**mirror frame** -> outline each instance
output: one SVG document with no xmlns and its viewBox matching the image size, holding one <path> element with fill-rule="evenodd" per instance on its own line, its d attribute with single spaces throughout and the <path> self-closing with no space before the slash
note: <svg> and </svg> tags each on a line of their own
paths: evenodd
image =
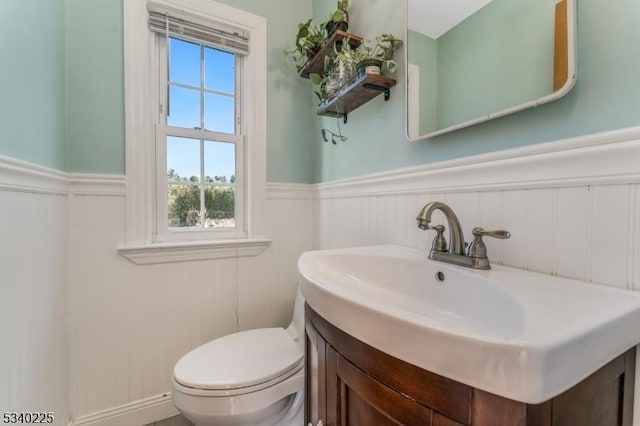
<svg viewBox="0 0 640 426">
<path fill-rule="evenodd" d="M 567 79 L 563 85 L 558 89 L 547 95 L 510 107 L 494 112 L 451 126 L 428 133 L 419 135 L 411 138 L 409 130 L 410 125 L 409 120 L 409 61 L 408 55 L 409 49 L 406 45 L 404 50 L 405 70 L 405 133 L 408 140 L 412 142 L 430 138 L 481 123 L 527 109 L 535 107 L 559 99 L 568 93 L 575 85 L 577 77 L 577 0 L 567 0 Z M 404 0 L 405 14 L 405 39 L 408 43 L 408 18 L 409 0 Z"/>
</svg>

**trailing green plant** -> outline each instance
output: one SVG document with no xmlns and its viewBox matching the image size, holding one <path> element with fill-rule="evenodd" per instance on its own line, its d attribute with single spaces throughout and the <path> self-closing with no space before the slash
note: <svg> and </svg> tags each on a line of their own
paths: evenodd
<svg viewBox="0 0 640 426">
<path fill-rule="evenodd" d="M 350 0 L 338 0 L 336 10 L 332 13 L 330 17 L 331 21 L 336 22 L 334 23 L 348 22 L 348 16 L 349 18 L 348 12 Z"/>
<path fill-rule="evenodd" d="M 378 58 L 384 61 L 392 59 L 394 55 L 396 50 L 403 44 L 403 40 L 395 38 L 391 33 L 387 33 L 376 37 L 376 46 L 377 52 Z"/>
<path fill-rule="evenodd" d="M 350 38 L 344 39 L 340 47 L 334 45 L 333 55 L 326 57 L 322 74 L 314 73 L 309 74 L 311 82 L 318 87 L 314 92 L 321 103 L 331 97 L 338 89 L 352 80 L 356 74 L 358 65 L 367 60 L 375 60 L 390 73 L 395 72 L 397 65 L 393 58 L 395 51 L 403 44 L 402 40 L 396 38 L 391 34 L 383 34 L 375 37 L 375 44 L 367 39 L 355 48 L 350 42 Z"/>
<path fill-rule="evenodd" d="M 301 22 L 298 26 L 298 31 L 295 40 L 295 48 L 291 50 L 282 50 L 285 58 L 290 58 L 299 73 L 302 70 L 310 58 L 311 58 L 319 51 L 323 44 L 325 39 L 323 30 L 324 24 L 318 25 L 314 24 L 310 18 L 307 22 Z"/>
<path fill-rule="evenodd" d="M 381 61 L 383 66 L 387 69 L 389 73 L 394 73 L 397 67 L 397 63 L 393 59 L 396 50 L 403 44 L 402 40 L 395 38 L 391 33 L 387 33 L 377 36 L 375 39 L 375 44 L 369 40 L 364 40 L 355 50 L 352 54 L 352 60 L 356 62 L 356 65 L 364 60 L 373 59 Z"/>
<path fill-rule="evenodd" d="M 325 56 L 324 61 L 322 74 L 318 73 L 310 73 L 309 76 L 310 81 L 316 86 L 318 86 L 314 91 L 320 103 L 332 96 L 339 87 L 340 85 L 338 79 L 338 64 L 332 56 Z"/>
<path fill-rule="evenodd" d="M 355 73 L 357 64 L 362 60 L 364 53 L 357 47 L 353 47 L 350 42 L 350 38 L 345 39 L 340 47 L 334 46 L 334 50 L 333 61 L 338 64 L 339 67 L 342 67 L 343 76 L 343 80 L 349 80 Z"/>
<path fill-rule="evenodd" d="M 385 67 L 389 73 L 394 73 L 397 67 L 396 62 L 392 59 L 396 50 L 403 44 L 402 40 L 396 38 L 391 34 L 383 34 L 376 37 L 375 45 L 369 40 L 365 40 L 354 49 L 347 38 L 340 49 L 334 49 L 334 60 L 342 65 L 347 73 L 352 76 L 356 73 L 357 66 L 364 61 L 371 60 L 375 60 L 380 61 L 380 65 Z"/>
<path fill-rule="evenodd" d="M 332 72 L 322 77 L 318 80 L 313 81 L 318 87 L 314 92 L 318 99 L 320 104 L 326 100 L 330 98 L 337 92 L 340 87 L 340 83 L 337 71 L 332 71 Z"/>
<path fill-rule="evenodd" d="M 336 10 L 332 12 L 329 17 L 329 21 L 325 24 L 325 28 L 327 33 L 326 36 L 328 39 L 338 28 L 344 31 L 348 31 L 349 13 L 348 15 L 349 4 L 349 0 L 338 0 Z"/>
<path fill-rule="evenodd" d="M 338 133 L 335 133 L 325 128 L 324 127 L 321 131 L 322 138 L 324 142 L 329 142 L 330 140 L 332 144 L 337 145 L 337 141 L 345 142 L 349 139 L 346 136 L 342 135 L 340 128 L 339 129 Z M 339 124 L 339 119 L 338 122 Z"/>
</svg>

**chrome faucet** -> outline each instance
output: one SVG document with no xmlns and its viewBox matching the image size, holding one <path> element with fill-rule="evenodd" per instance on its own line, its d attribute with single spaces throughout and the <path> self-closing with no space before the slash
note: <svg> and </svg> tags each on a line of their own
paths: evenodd
<svg viewBox="0 0 640 426">
<path fill-rule="evenodd" d="M 442 202 L 433 201 L 424 206 L 417 217 L 418 227 L 423 230 L 436 230 L 436 236 L 433 241 L 428 257 L 435 260 L 478 269 L 491 269 L 482 237 L 487 236 L 503 239 L 510 238 L 510 233 L 504 230 L 488 231 L 478 227 L 474 228 L 472 232 L 474 239 L 467 249 L 459 220 L 451 208 Z M 431 217 L 434 210 L 440 210 L 445 215 L 449 229 L 450 249 L 448 249 L 446 240 L 444 236 L 445 226 L 441 225 L 431 226 Z"/>
</svg>

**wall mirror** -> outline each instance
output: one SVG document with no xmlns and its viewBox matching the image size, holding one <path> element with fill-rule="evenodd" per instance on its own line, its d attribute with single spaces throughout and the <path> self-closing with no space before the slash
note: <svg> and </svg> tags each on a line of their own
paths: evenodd
<svg viewBox="0 0 640 426">
<path fill-rule="evenodd" d="M 576 0 L 405 0 L 406 21 L 407 107 L 407 136 L 412 141 L 445 133 L 549 102 L 562 97 L 574 87 L 576 76 Z"/>
</svg>

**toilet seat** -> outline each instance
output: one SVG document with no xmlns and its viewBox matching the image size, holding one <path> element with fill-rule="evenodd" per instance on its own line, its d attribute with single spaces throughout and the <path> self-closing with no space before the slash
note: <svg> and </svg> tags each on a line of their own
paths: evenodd
<svg viewBox="0 0 640 426">
<path fill-rule="evenodd" d="M 268 424 L 278 425 L 297 426 L 302 425 L 302 417 L 297 421 L 285 422 L 277 413 L 296 416 L 300 413 L 303 400 L 301 394 L 304 388 L 304 369 L 302 368 L 286 379 L 258 391 L 230 396 L 216 396 L 211 393 L 221 391 L 209 391 L 186 388 L 173 381 L 172 399 L 174 403 L 185 416 L 196 424 L 240 425 L 261 424 L 266 420 L 278 417 L 276 422 Z M 290 414 L 282 413 L 283 409 L 290 412 Z M 193 394 L 197 391 L 201 394 Z M 187 389 L 189 393 L 183 391 Z"/>
<path fill-rule="evenodd" d="M 227 396 L 251 393 L 274 385 L 294 375 L 303 368 L 303 348 L 299 338 L 293 336 L 282 328 L 264 328 L 231 334 L 204 344 L 183 356 L 175 366 L 173 377 L 174 387 L 186 394 L 201 396 Z"/>
</svg>

